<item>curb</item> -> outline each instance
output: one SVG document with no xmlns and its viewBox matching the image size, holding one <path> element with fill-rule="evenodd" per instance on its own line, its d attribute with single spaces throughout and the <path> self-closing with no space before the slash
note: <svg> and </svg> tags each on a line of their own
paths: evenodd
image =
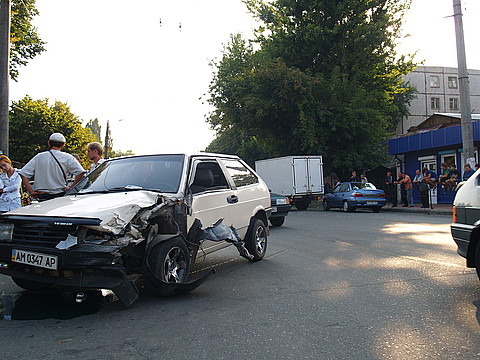
<svg viewBox="0 0 480 360">
<path fill-rule="evenodd" d="M 381 212 L 395 212 L 414 213 L 418 214 L 439 215 L 448 215 L 452 216 L 453 210 L 451 209 L 420 208 L 404 207 L 394 207 L 396 208 L 388 207 L 382 207 Z M 323 211 L 322 205 L 314 204 L 312 203 L 308 210 L 319 211 Z"/>
</svg>

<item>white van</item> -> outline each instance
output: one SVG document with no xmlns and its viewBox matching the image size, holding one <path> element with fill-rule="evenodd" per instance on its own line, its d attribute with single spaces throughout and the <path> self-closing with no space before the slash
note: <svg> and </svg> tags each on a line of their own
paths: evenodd
<svg viewBox="0 0 480 360">
<path fill-rule="evenodd" d="M 453 215 L 453 223 L 451 226 L 451 231 L 453 238 L 457 245 L 457 250 L 458 254 L 465 258 L 467 267 L 475 267 L 480 278 L 480 186 L 480 170 L 478 170 L 465 182 L 462 183 L 460 188 L 457 192 L 454 202 Z"/>
</svg>

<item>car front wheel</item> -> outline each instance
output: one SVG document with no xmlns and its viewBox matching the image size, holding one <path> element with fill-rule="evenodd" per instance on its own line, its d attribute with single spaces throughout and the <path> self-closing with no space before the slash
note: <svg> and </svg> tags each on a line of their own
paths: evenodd
<svg viewBox="0 0 480 360">
<path fill-rule="evenodd" d="M 171 290 L 171 284 L 178 284 L 186 281 L 190 270 L 190 261 L 188 248 L 183 240 L 179 238 L 175 238 L 161 242 L 152 248 L 148 255 L 147 263 L 147 268 L 144 274 L 145 289 L 149 292 L 158 296 L 166 296 L 170 294 Z"/>
<path fill-rule="evenodd" d="M 255 220 L 252 227 L 246 237 L 245 242 L 245 246 L 250 253 L 253 257 L 252 261 L 257 261 L 262 260 L 266 252 L 267 244 L 267 233 L 265 225 L 262 220 L 256 219 Z"/>
<path fill-rule="evenodd" d="M 355 210 L 355 208 L 349 205 L 348 202 L 349 201 L 344 201 L 343 206 L 343 211 L 346 212 L 351 212 Z"/>
<path fill-rule="evenodd" d="M 323 200 L 323 210 L 326 211 L 330 210 L 330 206 L 329 206 L 327 201 L 325 200 Z"/>
<path fill-rule="evenodd" d="M 285 220 L 285 219 L 284 215 L 283 217 L 278 217 L 270 218 L 270 222 L 274 227 L 278 227 L 283 225 Z"/>
</svg>

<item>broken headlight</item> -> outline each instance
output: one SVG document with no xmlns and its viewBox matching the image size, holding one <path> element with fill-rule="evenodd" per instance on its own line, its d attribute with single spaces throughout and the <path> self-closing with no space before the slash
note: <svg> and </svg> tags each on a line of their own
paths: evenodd
<svg viewBox="0 0 480 360">
<path fill-rule="evenodd" d="M 15 224 L 7 223 L 0 223 L 0 242 L 11 242 L 12 240 L 14 225 Z"/>
</svg>

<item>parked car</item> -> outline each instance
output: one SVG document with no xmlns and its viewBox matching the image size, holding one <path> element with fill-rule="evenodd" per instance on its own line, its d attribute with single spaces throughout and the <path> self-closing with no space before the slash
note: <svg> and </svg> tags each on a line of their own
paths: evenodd
<svg viewBox="0 0 480 360">
<path fill-rule="evenodd" d="M 466 266 L 470 268 L 476 268 L 477 275 L 480 277 L 480 189 L 480 170 L 478 170 L 467 180 L 460 183 L 457 188 L 457 192 L 453 204 L 453 222 L 451 225 L 451 234 L 457 246 L 457 253 L 466 259 Z"/>
<path fill-rule="evenodd" d="M 0 273 L 11 276 L 14 282 L 22 288 L 33 290 L 46 289 L 54 286 L 70 290 L 95 289 L 102 288 L 111 289 L 125 306 L 130 306 L 139 296 L 137 285 L 143 283 L 146 290 L 154 295 L 165 296 L 183 293 L 193 289 L 205 280 L 206 275 L 190 282 L 189 275 L 191 266 L 197 257 L 202 257 L 231 244 L 237 247 L 240 255 L 252 261 L 261 260 L 266 253 L 270 199 L 268 188 L 262 180 L 249 166 L 236 156 L 200 153 L 196 154 L 156 155 L 134 156 L 108 160 L 79 183 L 63 197 L 27 206 L 0 216 Z"/>
<path fill-rule="evenodd" d="M 284 225 L 285 218 L 288 214 L 291 208 L 290 201 L 288 197 L 275 193 L 270 193 L 271 201 L 271 206 L 272 212 L 269 220 L 272 226 L 277 227 Z"/>
<path fill-rule="evenodd" d="M 386 205 L 386 198 L 384 190 L 378 190 L 372 183 L 350 182 L 344 182 L 337 184 L 332 193 L 325 194 L 323 201 L 323 209 L 328 210 L 331 208 L 341 208 L 346 212 L 354 211 L 358 208 L 368 208 L 375 212 L 379 212 L 382 207 Z"/>
</svg>

